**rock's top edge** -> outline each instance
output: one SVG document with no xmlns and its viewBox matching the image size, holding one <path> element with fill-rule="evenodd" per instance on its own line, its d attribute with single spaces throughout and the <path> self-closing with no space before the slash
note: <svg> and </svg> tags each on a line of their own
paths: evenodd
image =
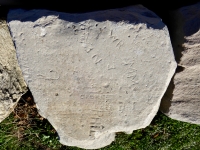
<svg viewBox="0 0 200 150">
<path fill-rule="evenodd" d="M 141 5 L 132 5 L 134 6 L 122 7 L 124 8 L 119 8 L 104 10 L 99 10 L 90 12 L 82 13 L 72 13 L 60 12 L 44 9 L 32 9 L 28 10 L 24 9 L 10 9 L 7 16 L 7 20 L 8 22 L 16 20 L 23 22 L 29 21 L 33 22 L 37 20 L 42 17 L 45 18 L 49 16 L 54 16 L 58 18 L 58 19 L 65 20 L 71 22 L 81 22 L 87 20 L 94 20 L 98 22 L 108 21 L 119 22 L 123 22 L 131 24 L 137 24 L 142 23 L 147 24 L 148 27 L 156 28 L 157 29 L 161 29 L 165 27 L 164 23 L 162 23 L 162 20 L 153 12 Z"/>
</svg>

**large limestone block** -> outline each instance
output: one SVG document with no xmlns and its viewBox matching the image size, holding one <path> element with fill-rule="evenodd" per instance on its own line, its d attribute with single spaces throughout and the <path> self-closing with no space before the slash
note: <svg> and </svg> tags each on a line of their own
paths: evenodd
<svg viewBox="0 0 200 150">
<path fill-rule="evenodd" d="M 197 4 L 181 8 L 178 10 L 171 13 L 175 22 L 177 30 L 174 34 L 174 39 L 173 41 L 174 45 L 174 49 L 176 52 L 178 57 L 176 58 L 180 59 L 178 70 L 173 79 L 171 85 L 168 90 L 163 99 L 161 105 L 161 111 L 170 117 L 177 120 L 198 124 L 200 124 L 200 29 L 200 3 Z"/>
<path fill-rule="evenodd" d="M 101 11 L 79 14 L 73 14 L 57 12 L 45 10 L 29 10 L 29 11 L 18 9 L 10 10 L 8 14 L 8 21 L 16 47 L 19 60 L 26 81 L 33 95 L 38 108 L 41 115 L 48 119 L 57 131 L 60 137 L 60 142 L 66 145 L 76 146 L 89 149 L 99 148 L 108 145 L 114 140 L 115 132 L 123 132 L 130 133 L 134 130 L 146 127 L 150 123 L 157 112 L 160 104 L 160 101 L 174 73 L 176 66 L 167 28 L 154 13 L 139 5 L 125 8 Z"/>
<path fill-rule="evenodd" d="M 22 73 L 19 67 L 17 60 L 16 53 L 8 27 L 6 21 L 2 20 L 0 20 L 0 122 L 7 117 L 14 108 L 16 105 L 21 96 L 26 92 L 27 88 L 26 89 L 26 84 L 23 78 Z"/>
</svg>

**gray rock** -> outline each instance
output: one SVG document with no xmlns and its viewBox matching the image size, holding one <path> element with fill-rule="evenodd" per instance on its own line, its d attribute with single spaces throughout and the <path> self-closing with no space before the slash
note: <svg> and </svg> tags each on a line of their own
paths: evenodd
<svg viewBox="0 0 200 150">
<path fill-rule="evenodd" d="M 0 122 L 6 118 L 13 110 L 17 103 L 20 98 L 26 91 L 27 90 L 25 81 L 23 79 L 22 73 L 18 65 L 15 48 L 14 47 L 6 21 L 2 20 L 0 20 Z"/>
<path fill-rule="evenodd" d="M 174 33 L 172 42 L 174 46 L 175 53 L 177 53 L 177 60 L 179 60 L 179 66 L 177 72 L 174 77 L 168 90 L 163 98 L 161 105 L 160 110 L 168 116 L 174 119 L 182 121 L 191 123 L 200 124 L 200 49 L 199 51 L 200 45 L 200 3 L 185 7 L 179 9 L 179 10 L 171 12 L 171 16 L 172 15 L 177 28 Z"/>
<path fill-rule="evenodd" d="M 19 9 L 10 10 L 8 14 L 8 21 L 16 47 L 19 60 L 26 81 L 33 95 L 38 108 L 41 115 L 49 120 L 59 134 L 61 143 L 67 145 L 90 149 L 103 147 L 109 144 L 114 140 L 115 132 L 123 132 L 130 133 L 134 130 L 146 127 L 150 123 L 157 112 L 160 104 L 160 101 L 174 73 L 176 66 L 167 28 L 155 14 L 142 6 L 141 5 L 124 8 L 79 14 L 73 14 L 57 12 L 45 10 L 31 10 L 27 11 Z"/>
</svg>

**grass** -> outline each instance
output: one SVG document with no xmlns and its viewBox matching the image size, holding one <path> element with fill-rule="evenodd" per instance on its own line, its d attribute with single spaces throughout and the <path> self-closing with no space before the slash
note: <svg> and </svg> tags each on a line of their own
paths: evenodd
<svg viewBox="0 0 200 150">
<path fill-rule="evenodd" d="M 32 97 L 30 93 L 27 93 L 19 102 L 15 109 L 7 119 L 0 123 L 0 150 L 81 150 L 81 148 L 65 146 L 59 143 L 59 139 L 55 129 L 51 126 L 49 122 L 38 114 Z M 158 112 L 151 124 L 146 128 L 135 131 L 131 134 L 117 133 L 115 141 L 110 145 L 100 149 L 101 150 L 200 150 L 200 126 L 173 120 L 164 115 L 160 112 Z"/>
</svg>

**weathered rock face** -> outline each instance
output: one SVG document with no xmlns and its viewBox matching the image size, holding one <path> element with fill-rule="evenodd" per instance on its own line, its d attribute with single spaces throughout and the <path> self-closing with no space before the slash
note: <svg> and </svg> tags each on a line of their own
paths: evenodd
<svg viewBox="0 0 200 150">
<path fill-rule="evenodd" d="M 18 65 L 18 63 L 16 57 L 16 52 L 11 38 L 10 33 L 7 26 L 6 21 L 0 20 L 0 122 L 7 117 L 14 108 L 19 99 L 20 99 L 21 95 L 25 93 L 27 89 L 26 90 L 26 85 L 23 79 L 22 73 Z"/>
<path fill-rule="evenodd" d="M 120 131 L 130 133 L 134 130 L 146 127 L 151 121 L 157 112 L 162 97 L 174 73 L 176 66 L 167 28 L 155 14 L 142 6 L 130 6 L 132 7 L 79 14 L 73 14 L 49 11 L 47 10 L 31 10 L 27 11 L 19 9 L 10 10 L 8 14 L 8 21 L 16 47 L 19 60 L 26 81 L 34 97 L 40 114 L 48 119 L 57 131 L 60 137 L 60 142 L 67 145 L 76 146 L 89 149 L 99 148 L 110 144 L 114 139 L 115 133 Z"/>
<path fill-rule="evenodd" d="M 172 13 L 172 14 L 177 22 L 176 23 L 179 27 L 177 29 L 177 33 L 174 33 L 174 39 L 173 43 L 174 47 L 174 50 L 182 55 L 179 55 L 180 59 L 179 66 L 180 69 L 178 71 L 175 75 L 170 87 L 169 87 L 167 92 L 164 97 L 161 104 L 161 111 L 170 117 L 177 120 L 193 123 L 200 124 L 200 44 L 199 46 L 200 40 L 200 3 L 190 6 L 184 7 Z M 177 36 L 182 35 L 182 38 Z M 172 94 L 170 94 L 170 88 Z"/>
</svg>

